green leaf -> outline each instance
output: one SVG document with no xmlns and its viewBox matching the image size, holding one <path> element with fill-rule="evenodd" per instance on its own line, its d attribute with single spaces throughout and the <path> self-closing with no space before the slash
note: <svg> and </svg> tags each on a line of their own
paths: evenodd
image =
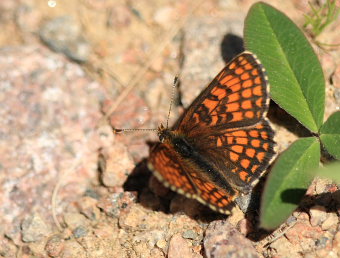
<svg viewBox="0 0 340 258">
<path fill-rule="evenodd" d="M 313 132 L 317 132 L 323 123 L 325 94 L 324 76 L 318 59 L 308 41 L 298 27 L 284 14 L 267 4 L 259 2 L 252 6 L 246 18 L 244 33 L 244 39 L 246 48 L 256 54 L 266 68 L 271 86 L 271 96 L 274 101 L 299 121 L 307 128 Z"/>
<path fill-rule="evenodd" d="M 333 162 L 333 163 L 326 166 L 322 168 L 319 168 L 316 173 L 317 176 L 330 179 L 334 181 L 338 184 L 340 184 L 340 162 Z"/>
<path fill-rule="evenodd" d="M 309 137 L 307 138 L 301 138 L 295 142 L 284 152 L 281 155 L 273 167 L 268 177 L 263 194 L 262 198 L 260 220 L 261 227 L 268 229 L 273 229 L 277 227 L 285 221 L 297 207 L 301 199 L 304 195 L 308 187 L 314 176 L 312 172 L 318 166 L 320 157 L 320 145 L 316 137 Z"/>
<path fill-rule="evenodd" d="M 337 159 L 340 159 L 340 111 L 339 111 L 332 114 L 320 129 L 321 136 L 320 137 L 322 143 L 328 152 Z"/>
</svg>

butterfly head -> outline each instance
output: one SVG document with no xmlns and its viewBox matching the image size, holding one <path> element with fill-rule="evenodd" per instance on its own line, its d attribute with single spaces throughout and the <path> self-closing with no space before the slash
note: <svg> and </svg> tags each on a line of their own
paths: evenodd
<svg viewBox="0 0 340 258">
<path fill-rule="evenodd" d="M 171 133 L 169 129 L 163 126 L 165 125 L 161 124 L 160 125 L 158 128 L 157 133 L 158 131 L 158 136 L 161 143 L 162 143 L 166 140 L 171 138 Z"/>
</svg>

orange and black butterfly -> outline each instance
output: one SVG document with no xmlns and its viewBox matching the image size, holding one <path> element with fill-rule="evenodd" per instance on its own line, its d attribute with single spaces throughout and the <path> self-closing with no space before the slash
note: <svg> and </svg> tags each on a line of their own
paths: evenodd
<svg viewBox="0 0 340 258">
<path fill-rule="evenodd" d="M 204 91 L 195 99 L 175 125 L 171 129 L 160 126 L 158 132 L 160 142 L 153 147 L 150 154 L 148 165 L 156 177 L 166 186 L 177 192 L 202 203 L 219 212 L 228 214 L 231 202 L 240 194 L 248 192 L 267 168 L 275 154 L 274 149 L 274 133 L 269 123 L 265 117 L 269 106 L 269 85 L 263 67 L 254 54 L 248 52 L 244 52 L 233 59 L 214 79 Z"/>
</svg>

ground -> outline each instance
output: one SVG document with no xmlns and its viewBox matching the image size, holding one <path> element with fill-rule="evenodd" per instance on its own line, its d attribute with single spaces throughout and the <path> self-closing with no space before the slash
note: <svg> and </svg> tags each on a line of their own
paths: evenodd
<svg viewBox="0 0 340 258">
<path fill-rule="evenodd" d="M 2 119 L 0 129 L 0 257 L 250 257 L 335 257 L 340 256 L 340 235 L 338 231 L 340 200 L 338 186 L 327 180 L 314 179 L 301 205 L 283 225 L 272 233 L 258 228 L 258 210 L 244 214 L 238 206 L 234 207 L 230 216 L 217 214 L 198 203 L 175 193 L 162 186 L 145 166 L 150 147 L 157 138 L 155 131 L 138 131 L 117 135 L 113 133 L 112 128 L 145 128 L 156 129 L 160 123 L 166 123 L 174 78 L 177 74 L 181 80 L 169 121 L 171 125 L 183 111 L 232 56 L 243 50 L 242 39 L 244 18 L 254 1 L 248 0 L 171 1 L 79 0 L 60 1 L 20 0 L 1 0 L 0 5 L 1 18 L 0 51 L 0 110 Z M 320 49 L 309 37 L 323 67 L 326 83 L 326 117 L 340 108 L 340 47 L 334 47 L 329 50 Z M 288 147 L 299 135 L 297 122 L 286 115 L 283 110 L 272 104 L 269 111 L 269 118 L 275 130 L 279 153 Z M 266 1 L 286 14 L 302 29 L 304 15 L 310 11 L 308 1 L 275 1 Z M 339 43 L 340 18 L 321 34 L 318 40 L 328 44 Z"/>
</svg>

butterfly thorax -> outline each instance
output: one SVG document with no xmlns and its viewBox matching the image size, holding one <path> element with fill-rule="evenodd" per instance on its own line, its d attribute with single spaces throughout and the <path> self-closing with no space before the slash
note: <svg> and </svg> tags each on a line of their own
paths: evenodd
<svg viewBox="0 0 340 258">
<path fill-rule="evenodd" d="M 194 149 L 192 145 L 183 135 L 180 135 L 171 130 L 167 128 L 166 128 L 161 124 L 158 129 L 158 134 L 160 142 L 163 143 L 172 145 L 177 152 L 183 157 L 188 158 L 194 155 Z"/>
</svg>

